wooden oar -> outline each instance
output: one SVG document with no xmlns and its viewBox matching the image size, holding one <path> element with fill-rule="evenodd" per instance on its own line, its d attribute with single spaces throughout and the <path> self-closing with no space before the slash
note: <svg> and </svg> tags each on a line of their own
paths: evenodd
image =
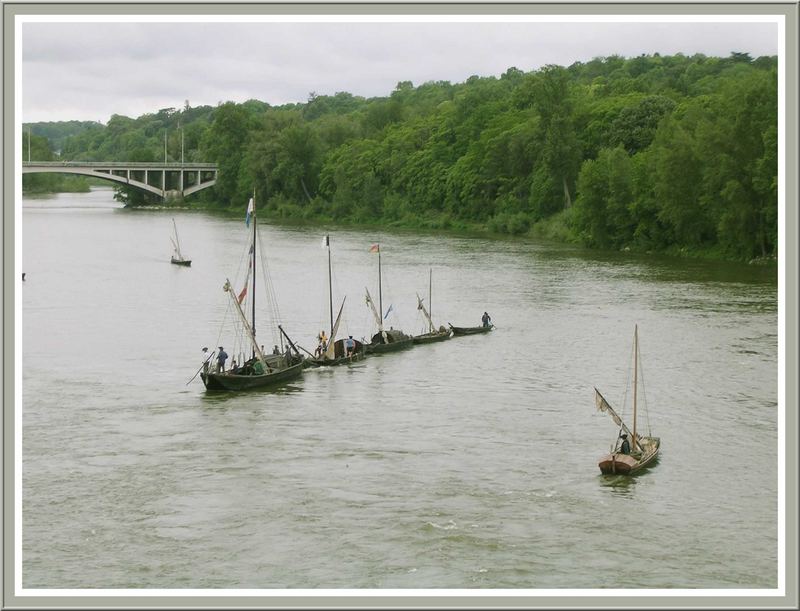
<svg viewBox="0 0 800 611">
<path fill-rule="evenodd" d="M 187 385 L 193 381 L 211 359 L 215 353 L 215 351 L 213 351 L 200 368 L 194 375 L 186 384 Z"/>
</svg>

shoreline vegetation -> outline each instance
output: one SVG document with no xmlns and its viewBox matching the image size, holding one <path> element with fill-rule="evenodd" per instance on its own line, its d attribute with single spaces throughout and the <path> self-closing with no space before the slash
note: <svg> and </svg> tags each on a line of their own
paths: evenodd
<svg viewBox="0 0 800 611">
<path fill-rule="evenodd" d="M 726 58 L 681 55 L 597 58 L 565 67 L 550 65 L 529 73 L 511 67 L 499 77 L 471 77 L 464 82 L 399 83 L 389 96 L 366 99 L 342 92 L 331 95 L 309 94 L 308 102 L 275 106 L 256 100 L 199 107 L 168 108 L 135 119 L 114 114 L 106 125 L 92 122 L 30 123 L 30 154 L 23 136 L 23 158 L 42 160 L 150 161 L 157 159 L 214 162 L 220 167 L 216 186 L 176 205 L 234 214 L 255 190 L 263 218 L 279 223 L 317 224 L 545 239 L 598 250 L 762 263 L 774 262 L 777 252 L 777 58 L 734 53 Z M 115 187 L 115 199 L 128 207 L 171 207 L 131 188 Z M 24 175 L 24 192 L 47 190 L 54 175 Z"/>
</svg>

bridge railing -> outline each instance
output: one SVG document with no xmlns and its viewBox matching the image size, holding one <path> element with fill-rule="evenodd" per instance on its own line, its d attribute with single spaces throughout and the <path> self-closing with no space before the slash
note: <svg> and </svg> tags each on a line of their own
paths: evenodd
<svg viewBox="0 0 800 611">
<path fill-rule="evenodd" d="M 217 170 L 217 165 L 213 163 L 152 162 L 91 162 L 69 161 L 43 161 L 39 162 L 33 161 L 24 161 L 23 166 L 65 167 L 104 168 L 110 168 L 129 169 L 133 168 L 152 169 L 198 169 Z"/>
</svg>

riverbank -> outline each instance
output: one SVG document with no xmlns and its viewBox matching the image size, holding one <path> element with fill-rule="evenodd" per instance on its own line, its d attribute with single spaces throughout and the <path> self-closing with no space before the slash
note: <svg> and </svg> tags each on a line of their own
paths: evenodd
<svg viewBox="0 0 800 611">
<path fill-rule="evenodd" d="M 394 231 L 402 234 L 417 233 L 428 235 L 446 235 L 452 237 L 475 237 L 505 240 L 535 240 L 569 245 L 597 252 L 629 253 L 636 256 L 646 255 L 688 260 L 703 260 L 777 267 L 777 256 L 771 255 L 744 260 L 728 256 L 718 248 L 694 249 L 676 246 L 661 250 L 627 245 L 617 250 L 597 249 L 582 243 L 569 226 L 569 211 L 526 226 L 525 231 L 497 230 L 498 223 L 494 218 L 485 224 L 454 219 L 445 214 L 425 217 L 409 215 L 399 219 L 367 220 L 342 219 L 335 220 L 328 216 L 308 215 L 292 216 L 284 207 L 277 210 L 260 211 L 261 218 L 276 226 L 312 228 L 319 227 L 321 231 L 328 228 L 368 231 Z M 243 212 L 240 208 L 221 208 L 211 205 L 195 204 L 191 205 L 184 204 L 140 206 L 134 208 L 142 210 L 198 210 L 226 218 L 241 216 Z"/>
</svg>

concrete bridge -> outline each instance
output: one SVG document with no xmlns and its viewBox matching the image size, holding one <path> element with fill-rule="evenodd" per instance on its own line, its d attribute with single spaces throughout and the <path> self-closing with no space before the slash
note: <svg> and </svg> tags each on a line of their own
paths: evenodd
<svg viewBox="0 0 800 611">
<path fill-rule="evenodd" d="M 216 183 L 218 170 L 216 164 L 208 163 L 191 163 L 111 162 L 41 162 L 29 161 L 23 162 L 22 173 L 61 173 L 85 175 L 126 185 L 160 196 L 163 200 L 184 198 L 198 191 L 211 187 Z"/>
</svg>

